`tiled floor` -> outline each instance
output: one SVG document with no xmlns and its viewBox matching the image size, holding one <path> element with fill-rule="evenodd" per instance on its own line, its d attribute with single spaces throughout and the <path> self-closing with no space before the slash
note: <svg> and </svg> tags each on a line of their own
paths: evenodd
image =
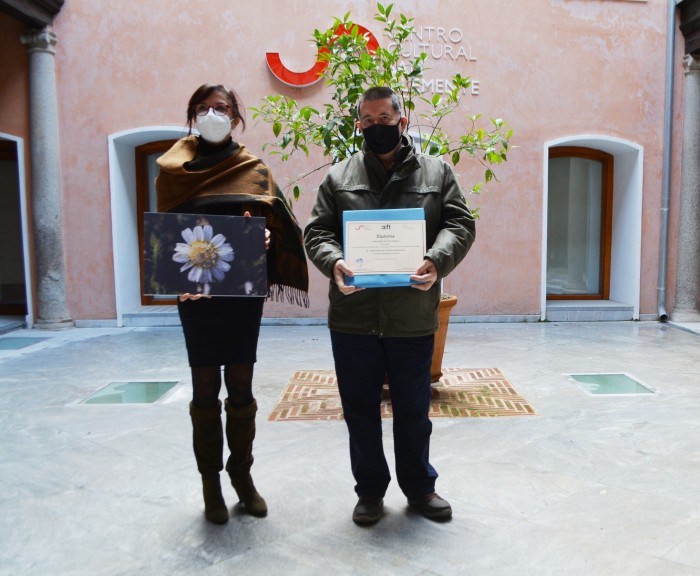
<svg viewBox="0 0 700 576">
<path fill-rule="evenodd" d="M 440 474 L 437 490 L 453 504 L 454 520 L 437 525 L 411 512 L 394 481 L 388 489 L 384 519 L 369 530 L 354 526 L 350 517 L 355 500 L 349 464 L 347 435 L 343 421 L 267 421 L 294 371 L 333 369 L 327 330 L 321 326 L 263 326 L 254 387 L 260 408 L 253 475 L 271 510 L 267 519 L 247 517 L 234 507 L 231 522 L 220 528 L 203 520 L 199 480 L 191 450 L 189 375 L 180 328 L 76 329 L 54 333 L 20 330 L 1 337 L 49 337 L 26 347 L 0 352 L 0 576 L 218 575 L 366 575 L 453 576 L 465 575 L 700 576 L 700 337 L 693 326 L 677 327 L 649 322 L 589 323 L 451 324 L 443 363 L 447 367 L 496 367 L 537 412 L 533 416 L 500 418 L 435 418 L 430 459 Z M 114 381 L 178 381 L 174 389 L 155 403 L 98 405 L 80 403 L 91 394 Z M 585 394 L 567 373 L 627 373 L 655 389 L 656 394 L 606 397 Z M 391 418 L 383 421 L 387 458 L 392 462 Z M 227 503 L 235 505 L 233 490 L 226 486 Z"/>
</svg>

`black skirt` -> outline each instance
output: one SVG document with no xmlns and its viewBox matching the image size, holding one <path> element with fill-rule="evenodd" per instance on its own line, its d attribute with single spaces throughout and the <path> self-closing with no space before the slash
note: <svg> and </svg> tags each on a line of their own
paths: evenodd
<svg viewBox="0 0 700 576">
<path fill-rule="evenodd" d="M 214 297 L 195 300 L 178 301 L 178 310 L 184 334 L 190 367 L 205 367 L 238 364 L 251 364 L 256 362 L 256 353 L 264 301 L 264 297 Z"/>
</svg>

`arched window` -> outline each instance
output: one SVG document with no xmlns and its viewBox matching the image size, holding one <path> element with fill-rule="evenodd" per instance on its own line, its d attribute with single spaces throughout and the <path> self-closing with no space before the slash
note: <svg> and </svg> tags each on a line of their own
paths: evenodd
<svg viewBox="0 0 700 576">
<path fill-rule="evenodd" d="M 562 146 L 549 148 L 548 177 L 546 280 L 547 299 L 571 300 L 598 299 L 609 300 L 610 284 L 613 189 L 613 156 L 605 152 L 584 147 Z"/>
<path fill-rule="evenodd" d="M 155 161 L 177 141 L 173 139 L 169 139 L 146 143 L 135 148 L 136 188 L 137 197 L 138 243 L 141 250 L 139 257 L 141 286 L 143 286 L 143 213 L 157 211 L 157 207 L 155 191 L 155 179 L 158 173 L 158 167 Z M 141 300 L 142 305 L 172 305 L 177 303 L 174 298 L 142 295 Z"/>
</svg>

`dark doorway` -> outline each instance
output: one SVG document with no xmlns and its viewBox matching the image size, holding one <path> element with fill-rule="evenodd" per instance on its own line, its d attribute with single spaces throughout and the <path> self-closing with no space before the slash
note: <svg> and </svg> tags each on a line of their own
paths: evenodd
<svg viewBox="0 0 700 576">
<path fill-rule="evenodd" d="M 22 220 L 20 196 L 17 145 L 14 141 L 0 139 L 0 315 L 27 315 L 27 305 L 22 228 Z"/>
</svg>

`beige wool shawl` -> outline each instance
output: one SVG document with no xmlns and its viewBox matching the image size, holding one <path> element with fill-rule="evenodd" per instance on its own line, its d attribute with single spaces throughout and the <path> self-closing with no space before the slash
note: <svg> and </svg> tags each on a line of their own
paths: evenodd
<svg viewBox="0 0 700 576">
<path fill-rule="evenodd" d="M 189 136 L 178 141 L 157 161 L 160 171 L 156 181 L 157 206 L 158 212 L 173 212 L 199 214 L 213 213 L 239 215 L 248 210 L 252 216 L 266 217 L 266 227 L 271 231 L 272 243 L 268 256 L 268 272 L 269 294 L 272 299 L 281 301 L 286 298 L 289 302 L 308 307 L 308 270 L 299 226 L 284 197 L 267 166 L 242 145 L 215 165 L 199 170 L 187 170 L 185 165 L 196 159 L 198 136 Z"/>
</svg>

